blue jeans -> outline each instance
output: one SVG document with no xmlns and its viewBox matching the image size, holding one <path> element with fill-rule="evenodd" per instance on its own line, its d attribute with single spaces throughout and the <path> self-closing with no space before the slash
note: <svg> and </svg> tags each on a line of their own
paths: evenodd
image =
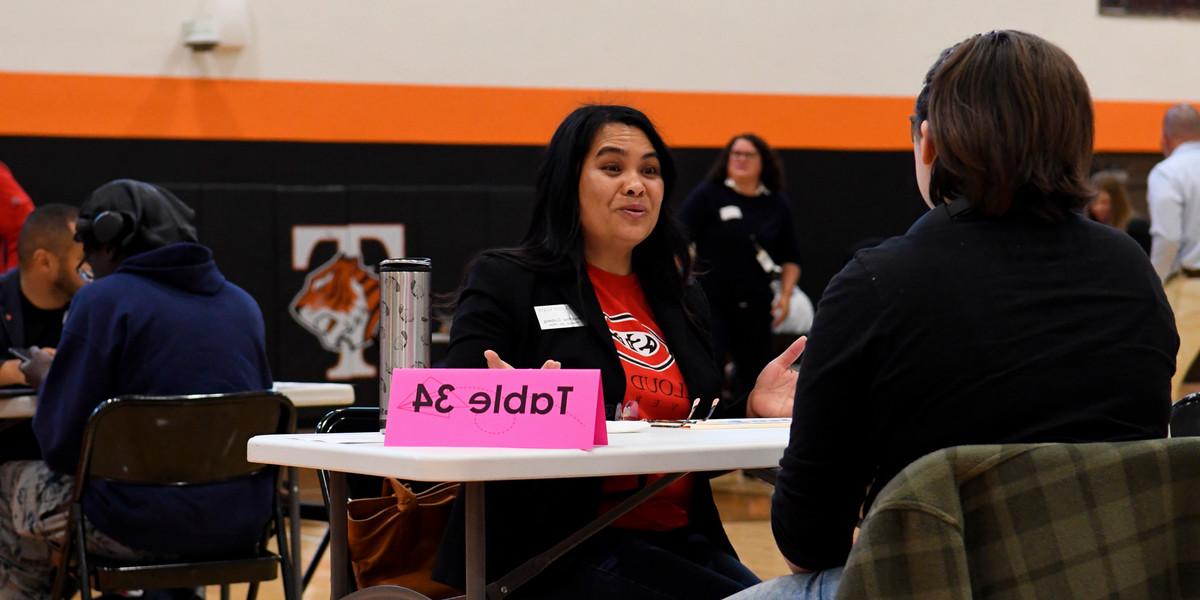
<svg viewBox="0 0 1200 600">
<path fill-rule="evenodd" d="M 549 570 L 516 593 L 515 599 L 585 599 L 660 600 L 681 598 L 719 600 L 757 583 L 759 579 L 733 556 L 725 552 L 700 534 L 684 530 L 671 532 L 645 532 L 610 528 L 601 532 L 564 557 Z"/>
<path fill-rule="evenodd" d="M 779 599 L 798 600 L 834 600 L 842 572 L 844 567 L 838 567 L 815 572 L 791 575 L 775 578 L 746 589 L 730 597 L 729 600 L 775 600 Z"/>
</svg>

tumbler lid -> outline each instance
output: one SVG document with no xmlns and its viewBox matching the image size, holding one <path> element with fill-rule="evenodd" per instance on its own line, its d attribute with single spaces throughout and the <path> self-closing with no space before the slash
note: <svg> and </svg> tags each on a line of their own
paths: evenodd
<svg viewBox="0 0 1200 600">
<path fill-rule="evenodd" d="M 413 257 L 411 258 L 391 258 L 381 261 L 378 265 L 378 272 L 427 272 L 432 270 L 431 259 L 422 257 Z"/>
</svg>

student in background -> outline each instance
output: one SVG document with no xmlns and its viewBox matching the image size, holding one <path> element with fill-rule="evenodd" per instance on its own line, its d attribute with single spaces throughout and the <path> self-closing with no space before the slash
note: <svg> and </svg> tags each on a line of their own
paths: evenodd
<svg viewBox="0 0 1200 600">
<path fill-rule="evenodd" d="M 1112 171 L 1098 171 L 1091 176 L 1091 183 L 1096 189 L 1096 196 L 1086 207 L 1086 215 L 1093 220 L 1126 232 L 1138 242 L 1149 256 L 1151 245 L 1148 221 L 1135 215 L 1124 182 L 1124 173 Z"/>
<path fill-rule="evenodd" d="M 733 365 L 733 377 L 729 385 L 735 405 L 742 406 L 759 373 L 772 357 L 772 327 L 786 320 L 800 273 L 795 227 L 784 188 L 782 162 L 772 148 L 760 137 L 750 132 L 732 137 L 715 161 L 706 180 L 693 191 L 682 206 L 680 217 L 696 250 L 696 267 L 711 308 L 714 352 L 719 364 L 723 365 L 727 354 Z M 777 294 L 772 288 L 772 278 L 780 278 Z"/>
<path fill-rule="evenodd" d="M 28 195 L 16 180 L 8 166 L 0 161 L 0 274 L 18 266 L 17 243 L 24 221 L 34 210 L 34 204 Z"/>
<path fill-rule="evenodd" d="M 86 260 L 97 278 L 76 295 L 56 353 L 37 351 L 22 368 L 32 385 L 42 382 L 33 428 L 42 452 L 42 461 L 13 461 L 0 465 L 0 596 L 37 600 L 48 596 L 54 569 L 50 559 L 54 541 L 61 536 L 86 424 L 93 410 L 106 399 L 126 395 L 171 395 L 221 393 L 269 389 L 272 384 L 265 351 L 264 324 L 258 305 L 247 293 L 225 279 L 213 261 L 211 251 L 198 243 L 190 209 L 164 188 L 138 181 L 117 179 L 98 188 L 82 206 L 76 226 Z M 274 473 L 268 470 L 252 476 L 202 487 L 136 486 L 89 480 L 83 502 L 88 549 L 99 554 L 128 559 L 165 559 L 250 552 L 258 542 L 270 515 Z"/>
<path fill-rule="evenodd" d="M 1190 104 L 1180 104 L 1169 108 L 1164 118 L 1162 133 L 1162 148 L 1166 158 L 1153 168 L 1148 177 L 1147 198 L 1151 220 L 1152 247 L 1151 260 L 1163 283 L 1174 313 L 1180 338 L 1180 345 L 1172 387 L 1172 397 L 1177 400 L 1183 395 L 1183 382 L 1200 349 L 1200 113 Z"/>
<path fill-rule="evenodd" d="M 58 345 L 71 297 L 85 284 L 78 271 L 83 257 L 82 245 L 74 240 L 77 209 L 66 205 L 48 204 L 38 208 L 25 220 L 17 246 L 19 268 L 0 276 L 0 352 L 10 348 L 27 349 L 33 345 L 53 352 Z M 0 438 L 0 461 L 41 458 L 28 420 L 23 420 L 4 430 Z M 27 387 L 27 382 L 19 367 L 21 360 L 15 357 L 6 357 L 0 364 L 0 387 Z"/>
</svg>

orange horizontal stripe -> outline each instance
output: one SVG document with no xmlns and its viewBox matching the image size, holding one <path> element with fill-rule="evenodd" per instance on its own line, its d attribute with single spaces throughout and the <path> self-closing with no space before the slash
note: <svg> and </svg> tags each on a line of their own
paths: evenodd
<svg viewBox="0 0 1200 600">
<path fill-rule="evenodd" d="M 911 112 L 912 98 L 545 89 L 330 83 L 11 73 L 0 73 L 0 135 L 78 137 L 514 145 L 543 145 L 564 115 L 582 103 L 621 103 L 638 107 L 651 116 L 670 145 L 688 147 L 719 147 L 735 132 L 755 131 L 778 147 L 842 150 L 910 150 L 906 117 Z M 1096 103 L 1098 151 L 1158 152 L 1159 126 L 1166 103 L 1104 102 Z"/>
</svg>

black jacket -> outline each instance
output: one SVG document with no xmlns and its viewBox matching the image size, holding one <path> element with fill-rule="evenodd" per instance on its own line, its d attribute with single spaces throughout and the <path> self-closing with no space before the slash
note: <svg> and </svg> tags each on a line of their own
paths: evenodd
<svg viewBox="0 0 1200 600">
<path fill-rule="evenodd" d="M 747 197 L 721 183 L 704 182 L 689 195 L 680 212 L 680 220 L 686 225 L 690 239 L 695 243 L 697 269 L 704 273 L 702 282 L 715 311 L 730 311 L 736 303 L 748 301 L 754 306 L 769 307 L 774 295 L 770 287 L 771 276 L 765 273 L 756 256 L 759 247 L 763 248 L 776 264 L 800 263 L 794 223 L 787 196 L 779 193 Z M 725 209 L 735 210 L 736 218 L 726 218 L 720 213 Z"/>
<path fill-rule="evenodd" d="M 450 344 L 444 366 L 455 368 L 485 368 L 484 350 L 492 349 L 515 368 L 538 368 L 548 359 L 560 361 L 563 368 L 601 368 L 606 415 L 611 415 L 625 393 L 625 376 L 588 276 L 578 277 L 573 266 L 536 273 L 504 258 L 484 256 L 470 269 L 453 321 Z M 486 490 L 487 558 L 487 581 L 494 581 L 527 559 L 551 547 L 597 515 L 602 495 L 600 478 L 489 483 Z M 719 395 L 720 381 L 707 328 L 707 306 L 702 292 L 693 284 L 684 297 L 685 306 L 646 295 L 654 317 L 678 363 L 691 397 L 705 398 L 698 412 L 706 412 L 709 400 Z M 462 588 L 464 576 L 463 503 L 460 498 L 440 549 L 435 578 Z M 696 477 L 689 525 L 733 554 L 720 522 L 706 478 Z M 542 331 L 533 307 L 566 304 L 585 324 L 580 327 Z"/>
<path fill-rule="evenodd" d="M 9 360 L 15 358 L 6 353 L 9 347 L 26 347 L 24 320 L 21 298 L 19 269 L 13 269 L 0 277 L 0 354 L 0 360 Z M 26 419 L 15 422 L 0 435 L 0 462 L 11 460 L 35 460 L 40 458 L 39 448 L 32 431 L 30 421 Z"/>
<path fill-rule="evenodd" d="M 20 285 L 19 269 L 14 269 L 0 277 L 0 322 L 0 352 L 4 352 L 3 361 L 11 358 L 7 353 L 7 349 L 11 347 L 26 347 L 25 340 Z"/>
<path fill-rule="evenodd" d="M 772 521 L 777 542 L 785 557 L 803 568 L 818 569 L 844 564 L 861 505 L 911 461 L 940 448 L 972 444 L 1114 441 L 1165 437 L 1170 405 L 1170 383 L 1178 343 L 1172 313 L 1155 272 L 1137 244 L 1124 233 L 1073 214 L 1057 225 L 1021 217 L 991 218 L 939 208 L 920 218 L 907 234 L 858 253 L 830 283 L 821 299 L 797 384 L 791 435 L 774 494 Z"/>
</svg>

